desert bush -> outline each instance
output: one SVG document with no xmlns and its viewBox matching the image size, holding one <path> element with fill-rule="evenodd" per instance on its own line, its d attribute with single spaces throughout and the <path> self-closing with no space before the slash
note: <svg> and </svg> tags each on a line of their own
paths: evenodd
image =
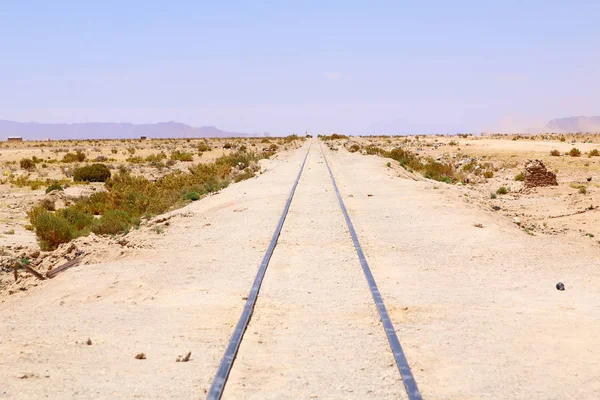
<svg viewBox="0 0 600 400">
<path fill-rule="evenodd" d="M 335 140 L 336 139 L 348 139 L 348 136 L 341 134 L 335 134 L 335 133 L 330 136 L 329 135 L 329 139 Z"/>
<path fill-rule="evenodd" d="M 580 188 L 578 189 L 579 193 L 584 194 L 588 193 L 587 192 L 587 191 L 586 187 L 582 185 L 583 186 L 578 187 Z"/>
<path fill-rule="evenodd" d="M 360 150 L 360 146 L 358 144 L 354 144 L 349 147 L 348 151 L 352 153 L 356 152 Z"/>
<path fill-rule="evenodd" d="M 189 173 L 175 171 L 153 182 L 143 177 L 133 176 L 124 168 L 105 182 L 106 190 L 78 200 L 72 205 L 54 214 L 70 228 L 72 238 L 92 232 L 99 234 L 114 234 L 128 231 L 131 227 L 139 224 L 140 217 L 146 215 L 158 215 L 201 197 L 205 194 L 217 191 L 227 186 L 230 179 L 241 180 L 253 176 L 257 167 L 256 163 L 259 159 L 267 157 L 266 153 L 243 152 L 238 151 L 219 158 L 215 162 L 190 166 Z M 48 211 L 38 205 L 27 214 L 33 226 L 39 217 Z M 100 218 L 93 217 L 101 214 Z"/>
<path fill-rule="evenodd" d="M 509 193 L 509 192 L 508 188 L 502 186 L 496 190 L 496 194 L 503 195 Z"/>
<path fill-rule="evenodd" d="M 73 207 L 69 207 L 59 211 L 59 215 L 68 222 L 74 227 L 80 231 L 85 229 L 92 225 L 94 219 L 93 215 Z"/>
<path fill-rule="evenodd" d="M 80 151 L 75 152 L 77 153 L 67 153 L 63 156 L 62 161 L 63 163 L 82 162 L 86 159 L 86 154 Z"/>
<path fill-rule="evenodd" d="M 24 158 L 20 160 L 20 167 L 25 170 L 31 170 L 35 168 L 35 163 L 32 159 Z"/>
<path fill-rule="evenodd" d="M 39 179 L 35 179 L 33 180 L 29 179 L 29 175 L 22 175 L 17 178 L 13 178 L 11 177 L 9 181 L 13 185 L 19 187 L 24 187 L 28 186 L 29 188 L 33 190 L 37 190 L 38 189 L 44 185 L 43 181 Z"/>
<path fill-rule="evenodd" d="M 128 231 L 134 223 L 131 214 L 126 211 L 118 209 L 114 209 L 106 212 L 102 217 L 95 222 L 91 229 L 95 234 L 104 235 L 112 235 Z"/>
<path fill-rule="evenodd" d="M 235 176 L 234 178 L 234 182 L 238 182 L 249 179 L 255 176 L 254 172 L 250 169 L 248 168 L 246 168 L 242 173 Z"/>
<path fill-rule="evenodd" d="M 223 147 L 225 149 L 230 149 L 235 146 L 228 142 L 224 144 Z"/>
<path fill-rule="evenodd" d="M 55 201 L 49 198 L 45 198 L 40 201 L 39 204 L 42 207 L 46 210 L 49 211 L 54 211 L 56 210 Z"/>
<path fill-rule="evenodd" d="M 205 142 L 203 141 L 198 144 L 198 150 L 199 152 L 203 152 L 210 151 L 210 146 Z"/>
<path fill-rule="evenodd" d="M 523 173 L 520 173 L 516 175 L 515 174 L 514 179 L 516 181 L 524 181 L 525 176 L 524 175 Z"/>
<path fill-rule="evenodd" d="M 550 155 L 553 156 L 560 156 L 560 151 L 555 149 L 553 149 L 552 151 L 551 149 Z"/>
<path fill-rule="evenodd" d="M 598 149 L 594 149 L 590 151 L 589 154 L 590 157 L 596 156 L 600 156 L 600 151 L 599 153 Z"/>
<path fill-rule="evenodd" d="M 178 150 L 171 152 L 170 159 L 172 160 L 176 160 L 180 161 L 189 162 L 193 161 L 193 155 L 190 153 L 182 152 Z"/>
<path fill-rule="evenodd" d="M 290 134 L 292 135 L 289 135 L 284 138 L 284 142 L 286 143 L 290 143 L 297 140 L 300 140 L 300 138 L 299 136 L 295 134 Z"/>
<path fill-rule="evenodd" d="M 497 194 L 492 192 L 490 195 L 491 200 L 492 199 L 496 199 L 497 198 Z"/>
<path fill-rule="evenodd" d="M 378 155 L 385 156 L 386 152 L 385 150 L 379 147 L 372 145 L 368 145 L 365 149 L 365 153 L 369 155 Z M 395 157 L 391 157 L 389 158 L 393 158 Z"/>
<path fill-rule="evenodd" d="M 489 179 L 494 177 L 494 172 L 492 171 L 485 171 L 483 175 L 485 179 L 486 178 Z"/>
<path fill-rule="evenodd" d="M 60 244 L 68 242 L 74 238 L 75 234 L 72 226 L 65 220 L 47 211 L 41 213 L 37 216 L 32 224 L 39 240 L 41 249 L 46 251 L 56 249 Z"/>
<path fill-rule="evenodd" d="M 61 191 L 63 191 L 63 188 L 61 184 L 56 182 L 54 182 L 47 187 L 45 191 L 47 193 L 49 193 L 56 190 Z"/>
<path fill-rule="evenodd" d="M 167 158 L 167 156 L 164 152 L 160 151 L 162 152 L 156 154 L 152 154 L 148 155 L 145 159 L 146 162 L 151 162 L 149 163 L 155 162 L 159 162 Z"/>
<path fill-rule="evenodd" d="M 200 194 L 196 192 L 192 191 L 193 192 L 189 192 L 185 193 L 183 197 L 185 200 L 196 201 L 200 199 Z"/>
<path fill-rule="evenodd" d="M 580 150 L 576 148 L 572 148 L 569 152 L 569 155 L 572 157 L 579 157 L 581 155 L 581 151 Z"/>
<path fill-rule="evenodd" d="M 126 159 L 126 161 L 130 163 L 136 164 L 140 164 L 145 162 L 145 160 L 143 157 L 137 156 L 132 156 Z"/>
<path fill-rule="evenodd" d="M 105 182 L 111 177 L 111 173 L 108 167 L 104 164 L 98 164 L 94 164 L 75 169 L 73 172 L 73 177 L 74 181 L 99 182 Z"/>
<path fill-rule="evenodd" d="M 475 161 L 472 161 L 468 163 L 463 165 L 462 170 L 465 172 L 472 172 L 474 171 L 477 164 Z"/>
</svg>

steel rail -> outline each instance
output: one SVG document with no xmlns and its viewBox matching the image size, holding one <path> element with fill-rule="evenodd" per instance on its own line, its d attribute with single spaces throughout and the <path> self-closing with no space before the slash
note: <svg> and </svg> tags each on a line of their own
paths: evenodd
<svg viewBox="0 0 600 400">
<path fill-rule="evenodd" d="M 219 400 L 223 393 L 227 379 L 230 373 L 242 339 L 251 318 L 260 289 L 264 277 L 270 260 L 275 248 L 296 189 L 303 171 L 304 167 L 312 145 L 311 143 L 307 151 L 284 207 L 283 211 L 270 243 L 261 263 L 250 291 L 242 313 L 228 344 L 210 389 L 207 396 L 207 400 Z"/>
<path fill-rule="evenodd" d="M 341 208 L 343 213 L 365 276 L 368 282 L 369 287 L 385 330 L 386 335 L 404 384 L 409 400 L 423 400 L 419 390 L 392 323 L 378 288 L 360 244 L 355 230 L 341 196 L 331 169 L 324 152 L 321 143 L 319 142 L 320 149 L 327 167 Z"/>
</svg>

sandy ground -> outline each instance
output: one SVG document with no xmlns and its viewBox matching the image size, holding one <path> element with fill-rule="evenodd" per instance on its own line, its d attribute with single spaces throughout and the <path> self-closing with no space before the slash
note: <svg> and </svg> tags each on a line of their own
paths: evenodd
<svg viewBox="0 0 600 400">
<path fill-rule="evenodd" d="M 425 399 L 594 399 L 600 397 L 600 383 L 595 374 L 600 366 L 599 340 L 596 333 L 600 327 L 600 275 L 597 248 L 555 237 L 533 237 L 489 211 L 484 212 L 459 200 L 455 193 L 433 190 L 437 183 L 398 179 L 390 169 L 382 168 L 385 160 L 374 156 L 367 157 L 340 151 L 330 152 L 332 166 L 343 195 L 348 196 L 346 203 L 409 360 Z M 563 292 L 557 291 L 554 284 L 563 280 L 567 289 Z M 483 228 L 473 227 L 474 222 L 483 224 Z"/>
<path fill-rule="evenodd" d="M 419 137 L 368 137 L 333 141 L 334 147 L 344 151 L 343 144 L 356 143 L 364 147 L 372 145 L 388 150 L 400 146 L 424 157 L 431 157 L 453 166 L 470 181 L 461 187 L 455 186 L 455 192 L 463 196 L 463 201 L 487 210 L 493 207 L 499 207 L 498 213 L 510 220 L 518 218 L 522 227 L 532 234 L 557 235 L 599 245 L 600 227 L 600 157 L 587 157 L 591 150 L 600 149 L 600 135 L 569 135 L 564 142 L 559 140 L 560 136 L 526 137 L 515 140 L 504 137 L 439 137 L 435 136 Z M 524 190 L 523 182 L 514 180 L 517 175 L 523 172 L 528 159 L 541 159 L 548 169 L 556 173 L 559 186 L 543 187 Z M 464 172 L 462 167 L 471 162 L 483 167 L 478 174 Z M 391 162 L 391 167 L 402 176 L 409 176 L 394 160 L 385 160 Z M 574 148 L 579 149 L 582 153 L 580 157 L 564 155 Z M 510 192 L 505 195 L 494 195 L 501 186 L 507 188 Z M 484 178 L 481 173 L 484 169 L 494 173 L 492 178 Z M 551 149 L 559 151 L 561 156 L 550 156 Z M 412 178 L 421 179 L 420 174 L 413 174 Z M 579 191 L 580 187 L 586 188 L 584 194 Z M 439 184 L 441 190 L 448 186 Z"/>
<path fill-rule="evenodd" d="M 436 190 L 437 183 L 403 179 L 379 157 L 325 150 L 424 399 L 600 399 L 599 367 L 600 290 L 597 249 L 591 245 L 556 236 L 530 236 L 501 216 L 464 202 L 453 190 Z M 163 234 L 144 239 L 146 246 L 120 261 L 73 268 L 34 288 L 0 300 L 0 398 L 203 398 L 213 377 L 307 147 L 303 148 L 283 157 L 263 162 L 267 172 L 179 210 Z M 403 389 L 394 371 L 384 334 L 376 318 L 362 274 L 318 151 L 314 146 L 265 281 L 265 285 L 226 390 L 227 398 L 311 398 L 383 398 L 399 396 Z M 191 362 L 177 364 L 175 357 L 191 350 Z M 565 282 L 565 292 L 554 289 L 557 281 Z M 142 351 L 147 359 L 134 359 Z"/>
</svg>

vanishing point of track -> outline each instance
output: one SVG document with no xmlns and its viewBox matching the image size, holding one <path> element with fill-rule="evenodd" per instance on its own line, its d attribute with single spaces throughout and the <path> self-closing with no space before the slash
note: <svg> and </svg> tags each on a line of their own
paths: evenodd
<svg viewBox="0 0 600 400">
<path fill-rule="evenodd" d="M 207 397 L 208 400 L 217 400 L 221 398 L 243 337 L 250 321 L 269 262 L 274 251 L 305 165 L 312 146 L 311 143 L 307 151 L 284 207 L 283 211 L 269 245 L 261 263 L 245 304 L 243 311 L 228 344 Z M 418 400 L 422 398 L 392 323 L 365 256 L 363 252 L 355 230 L 341 196 L 332 171 L 321 145 L 319 144 L 320 150 L 326 165 L 339 203 L 365 276 L 396 363 L 406 390 L 409 400 Z"/>
</svg>

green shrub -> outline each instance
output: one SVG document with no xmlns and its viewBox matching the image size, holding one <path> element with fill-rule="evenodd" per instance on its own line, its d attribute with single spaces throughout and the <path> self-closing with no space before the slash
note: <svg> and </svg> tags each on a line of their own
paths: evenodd
<svg viewBox="0 0 600 400">
<path fill-rule="evenodd" d="M 108 167 L 104 164 L 93 164 L 85 167 L 77 168 L 73 171 L 73 177 L 74 181 L 99 182 L 105 182 L 111 177 L 111 173 Z"/>
<path fill-rule="evenodd" d="M 581 155 L 581 151 L 580 150 L 576 148 L 572 148 L 569 152 L 569 155 L 572 157 L 579 157 Z"/>
<path fill-rule="evenodd" d="M 92 231 L 97 234 L 102 235 L 109 235 L 127 232 L 132 225 L 132 215 L 123 210 L 116 209 L 108 211 L 99 219 L 95 222 Z"/>
<path fill-rule="evenodd" d="M 47 193 L 49 193 L 56 190 L 61 191 L 63 191 L 63 188 L 60 183 L 56 183 L 56 182 L 48 186 L 45 191 Z"/>
<path fill-rule="evenodd" d="M 502 186 L 496 190 L 496 193 L 500 195 L 503 195 L 508 193 L 509 191 L 506 187 Z"/>
<path fill-rule="evenodd" d="M 492 171 L 485 171 L 483 175 L 485 179 L 486 178 L 489 179 L 494 177 L 494 172 Z"/>
<path fill-rule="evenodd" d="M 492 199 L 496 199 L 497 198 L 497 194 L 492 192 L 490 195 L 491 200 Z"/>
<path fill-rule="evenodd" d="M 524 175 L 523 173 L 520 173 L 516 175 L 515 174 L 514 179 L 516 181 L 524 181 L 525 176 Z"/>
<path fill-rule="evenodd" d="M 25 170 L 31 170 L 35 168 L 35 164 L 33 160 L 32 159 L 24 158 L 20 160 L 20 167 Z"/>
<path fill-rule="evenodd" d="M 196 192 L 192 191 L 193 192 L 188 192 L 184 194 L 183 198 L 187 200 L 196 201 L 200 199 L 200 194 Z"/>
<path fill-rule="evenodd" d="M 38 215 L 33 223 L 36 234 L 40 242 L 41 249 L 46 251 L 56 249 L 60 244 L 69 242 L 74 236 L 74 229 L 67 221 L 47 211 Z"/>
<path fill-rule="evenodd" d="M 58 215 L 67 221 L 79 231 L 83 230 L 91 226 L 94 220 L 93 215 L 73 207 L 69 207 L 59 211 Z"/>
</svg>

